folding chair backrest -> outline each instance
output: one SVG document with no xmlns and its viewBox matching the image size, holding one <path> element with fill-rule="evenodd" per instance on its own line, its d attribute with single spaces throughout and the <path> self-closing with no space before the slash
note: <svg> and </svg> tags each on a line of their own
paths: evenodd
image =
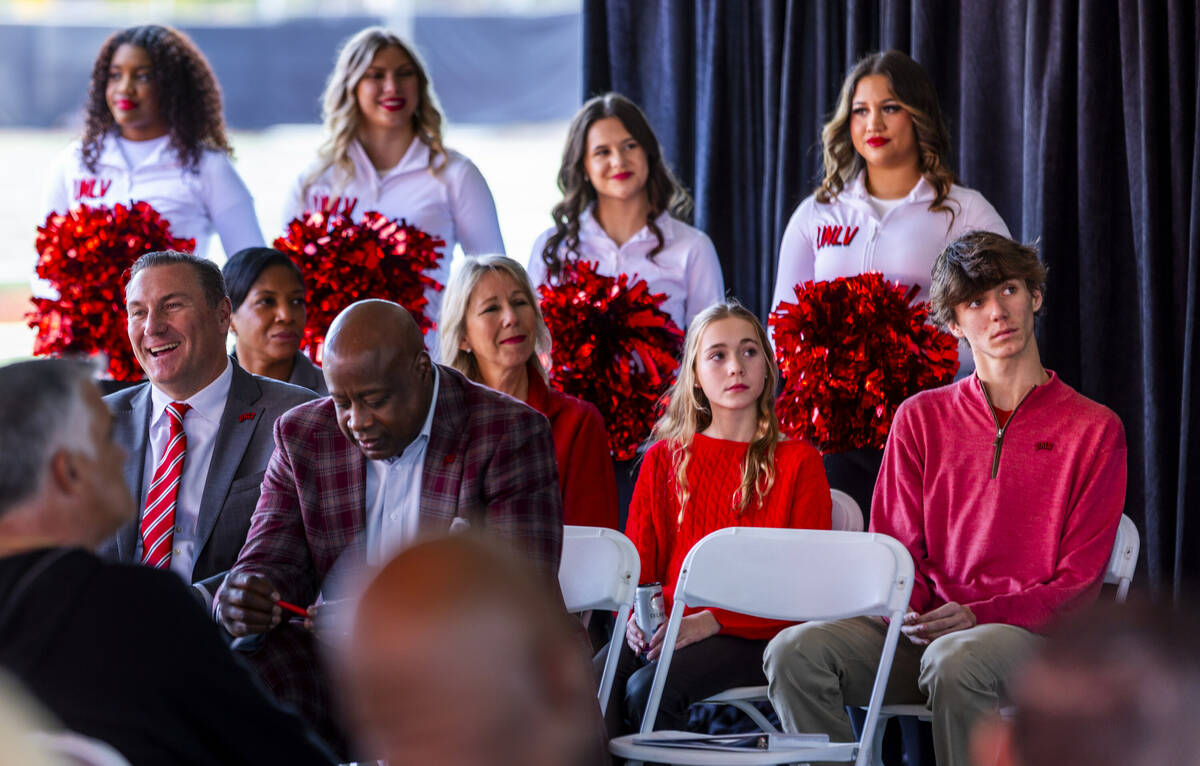
<svg viewBox="0 0 1200 766">
<path fill-rule="evenodd" d="M 1114 544 L 1105 573 L 1104 582 L 1108 584 L 1116 584 L 1118 588 L 1116 598 L 1117 602 L 1123 602 L 1126 598 L 1137 563 L 1140 547 L 1140 535 L 1134 522 L 1129 516 L 1122 514 Z"/>
<path fill-rule="evenodd" d="M 559 582 L 568 611 L 577 612 L 592 609 L 618 610 L 622 605 L 632 605 L 640 571 L 640 558 L 632 542 L 620 532 L 606 528 L 564 525 L 562 556 L 559 573 Z"/>
<path fill-rule="evenodd" d="M 841 490 L 830 489 L 832 505 L 831 513 L 832 517 L 832 530 L 859 532 L 864 531 L 864 521 L 861 508 L 851 495 Z"/>
<path fill-rule="evenodd" d="M 912 585 L 913 564 L 905 547 L 887 535 L 834 531 L 736 527 L 714 531 L 695 545 L 683 563 L 674 598 L 690 606 L 722 608 L 761 617 L 790 620 L 829 620 L 860 615 L 888 615 L 906 608 Z"/>
</svg>

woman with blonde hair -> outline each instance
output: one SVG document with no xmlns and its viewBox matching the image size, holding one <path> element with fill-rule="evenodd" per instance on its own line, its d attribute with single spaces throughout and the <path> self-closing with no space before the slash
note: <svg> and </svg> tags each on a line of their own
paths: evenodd
<svg viewBox="0 0 1200 766">
<path fill-rule="evenodd" d="M 300 174 L 292 189 L 285 212 L 285 223 L 307 211 L 353 212 L 356 217 L 370 210 L 405 221 L 446 242 L 438 268 L 429 276 L 444 285 L 448 279 L 456 245 L 466 254 L 504 252 L 495 204 L 487 184 L 477 167 L 467 157 L 443 145 L 443 120 L 427 70 L 414 49 L 389 30 L 373 26 L 354 35 L 341 49 L 323 95 L 323 116 L 326 136 L 315 161 Z M 426 290 L 427 314 L 436 321 L 440 314 L 441 292 L 432 288 Z M 426 335 L 429 348 L 437 350 L 436 335 Z"/>
<path fill-rule="evenodd" d="M 718 303 L 701 312 L 689 325 L 679 377 L 668 393 L 666 411 L 654 427 L 635 490 L 626 532 L 641 554 L 641 581 L 660 581 L 668 614 L 681 564 L 689 549 L 709 532 L 732 526 L 830 529 L 832 499 L 818 452 L 805 442 L 782 440 L 774 406 L 778 375 L 763 326 L 753 314 L 737 303 Z M 688 706 L 728 687 L 765 684 L 761 656 L 768 640 L 788 624 L 712 609 L 690 610 L 683 618 L 655 729 L 685 729 Z M 613 704 L 606 713 L 610 735 L 636 730 L 641 722 L 665 632 L 665 623 L 653 636 L 645 636 L 631 617 L 617 670 Z"/>
<path fill-rule="evenodd" d="M 945 246 L 966 231 L 981 229 L 1010 235 L 1001 217 L 979 192 L 956 185 L 950 166 L 950 142 L 932 82 L 923 68 L 900 50 L 870 54 L 852 66 L 843 83 L 834 114 L 822 129 L 825 175 L 817 189 L 795 210 L 782 237 L 773 305 L 795 299 L 794 286 L 812 280 L 827 280 L 879 270 L 889 279 L 920 286 L 919 300 L 927 300 L 933 262 Z"/>
<path fill-rule="evenodd" d="M 551 338 L 529 279 L 521 264 L 500 254 L 466 258 L 448 284 L 442 311 L 441 359 L 471 380 L 514 397 L 545 415 L 551 424 L 563 499 L 563 524 L 618 527 L 617 491 L 607 432 L 600 412 L 591 404 L 550 388 L 539 355 L 549 356 Z"/>
<path fill-rule="evenodd" d="M 597 263 L 600 275 L 635 274 L 646 280 L 652 292 L 667 294 L 662 307 L 682 329 L 705 307 L 722 298 L 725 287 L 715 248 L 706 234 L 684 222 L 690 217 L 691 199 L 667 166 L 657 139 L 644 114 L 631 100 L 613 92 L 586 101 L 571 123 L 558 176 L 563 198 L 550 212 L 555 224 L 535 242 L 528 269 L 534 284 L 556 283 L 566 260 L 576 258 Z"/>
</svg>

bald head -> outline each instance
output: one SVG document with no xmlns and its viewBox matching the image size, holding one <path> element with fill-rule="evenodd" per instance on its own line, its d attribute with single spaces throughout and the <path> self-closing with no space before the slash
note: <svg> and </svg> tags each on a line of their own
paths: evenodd
<svg viewBox="0 0 1200 766">
<path fill-rule="evenodd" d="M 577 764 L 594 762 L 598 710 L 591 673 L 577 643 L 569 617 L 527 565 L 479 541 L 458 536 L 422 544 L 401 553 L 383 569 L 365 591 L 353 622 L 346 663 L 351 708 L 374 754 L 396 763 L 484 764 Z"/>
<path fill-rule="evenodd" d="M 424 348 L 422 333 L 410 314 L 403 307 L 389 301 L 368 300 L 354 303 L 339 314 L 330 326 L 323 350 L 323 373 L 334 404 L 340 431 L 369 459 L 384 460 L 399 454 L 419 435 L 431 405 L 434 372 L 432 361 Z"/>
<path fill-rule="evenodd" d="M 408 356 L 424 350 L 423 336 L 416 322 L 408 311 L 401 306 L 391 301 L 373 299 L 355 302 L 338 314 L 331 324 L 325 340 L 325 354 L 344 355 L 353 355 L 374 349 L 386 349 Z"/>
</svg>

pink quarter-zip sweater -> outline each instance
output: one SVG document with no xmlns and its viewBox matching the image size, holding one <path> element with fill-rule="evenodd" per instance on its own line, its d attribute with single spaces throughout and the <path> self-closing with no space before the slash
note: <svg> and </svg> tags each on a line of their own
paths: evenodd
<svg viewBox="0 0 1200 766">
<path fill-rule="evenodd" d="M 1032 389 L 1017 406 L 1004 428 L 999 428 L 979 380 L 973 375 L 950 385 L 914 395 L 898 408 L 886 446 L 872 504 L 870 531 L 891 535 L 907 547 L 915 562 L 916 576 L 910 606 L 920 614 L 952 601 L 971 607 L 979 623 L 1005 623 L 1037 631 L 1059 613 L 1095 600 L 1124 505 L 1126 482 L 1126 445 L 1122 423 L 1113 411 L 1079 394 L 1051 372 L 1049 381 Z"/>
</svg>

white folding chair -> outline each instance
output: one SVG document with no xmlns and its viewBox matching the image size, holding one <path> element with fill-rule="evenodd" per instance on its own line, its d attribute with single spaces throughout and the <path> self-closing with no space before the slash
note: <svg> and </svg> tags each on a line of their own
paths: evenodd
<svg viewBox="0 0 1200 766">
<path fill-rule="evenodd" d="M 1140 536 L 1133 519 L 1122 513 L 1117 533 L 1104 576 L 1104 583 L 1118 585 L 1114 600 L 1122 604 L 1126 599 L 1136 566 L 1140 548 Z M 910 716 L 927 721 L 932 720 L 932 714 L 926 705 L 916 704 L 883 705 L 880 712 L 880 718 L 871 747 L 872 756 L 870 763 L 874 766 L 883 766 L 882 757 L 882 742 L 887 721 L 892 717 Z"/>
<path fill-rule="evenodd" d="M 854 498 L 844 491 L 836 489 L 831 489 L 832 507 L 831 511 L 832 519 L 832 529 L 837 530 L 859 532 L 864 531 L 864 520 L 862 510 Z"/>
<path fill-rule="evenodd" d="M 674 600 L 640 733 L 616 738 L 609 743 L 611 752 L 626 759 L 677 764 L 771 764 L 816 761 L 853 761 L 863 766 L 870 751 L 863 744 L 870 743 L 898 639 L 900 622 L 911 595 L 913 572 L 911 557 L 901 544 L 886 535 L 834 531 L 736 527 L 714 531 L 695 544 L 682 564 Z M 862 615 L 890 616 L 891 620 L 872 692 L 863 738 L 856 742 L 841 742 L 769 751 L 735 753 L 634 744 L 633 740 L 651 734 L 657 714 L 685 607 L 714 607 L 766 618 L 788 620 L 831 620 Z"/>
<path fill-rule="evenodd" d="M 609 528 L 565 525 L 563 529 L 563 544 L 559 575 L 559 583 L 568 612 L 592 610 L 617 610 L 617 616 L 597 697 L 602 711 L 606 710 L 612 686 L 625 627 L 633 604 L 640 573 L 640 557 L 633 543 L 623 534 Z"/>
<path fill-rule="evenodd" d="M 697 704 L 725 704 L 736 708 L 749 717 L 760 730 L 766 732 L 778 731 L 753 703 L 767 700 L 767 686 L 732 687 Z M 832 529 L 840 531 L 860 532 L 864 531 L 864 520 L 860 507 L 851 495 L 838 489 L 830 489 L 832 504 L 831 513 Z"/>
</svg>

